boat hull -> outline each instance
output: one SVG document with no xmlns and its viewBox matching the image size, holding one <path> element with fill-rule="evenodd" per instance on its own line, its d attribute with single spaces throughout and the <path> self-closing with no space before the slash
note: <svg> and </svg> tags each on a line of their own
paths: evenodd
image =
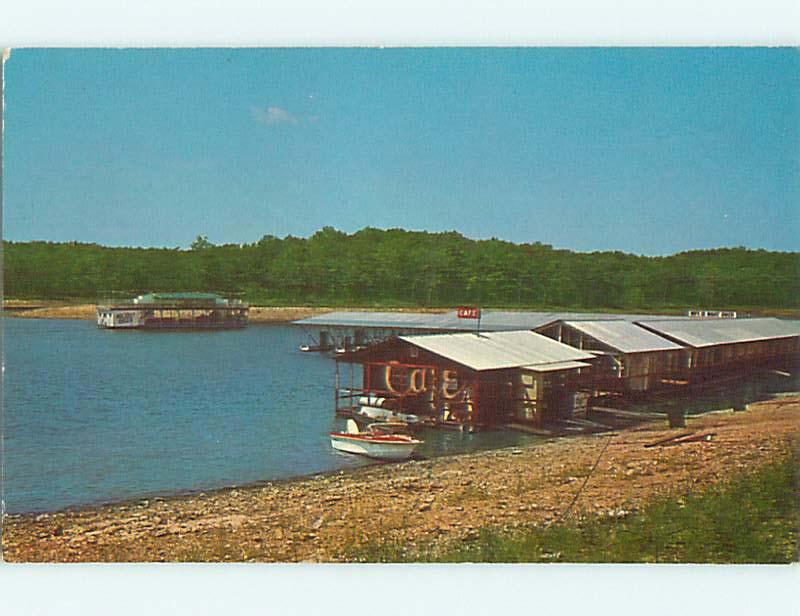
<svg viewBox="0 0 800 616">
<path fill-rule="evenodd" d="M 366 456 L 371 458 L 387 460 L 402 460 L 410 457 L 421 441 L 409 438 L 362 436 L 339 433 L 330 433 L 332 447 L 336 450 Z"/>
<path fill-rule="evenodd" d="M 246 327 L 247 323 L 246 319 L 211 320 L 199 318 L 191 319 L 162 319 L 145 316 L 144 312 L 134 311 L 121 312 L 98 309 L 97 318 L 97 327 L 105 329 L 134 329 L 157 330 L 183 330 L 206 329 L 240 329 Z"/>
</svg>

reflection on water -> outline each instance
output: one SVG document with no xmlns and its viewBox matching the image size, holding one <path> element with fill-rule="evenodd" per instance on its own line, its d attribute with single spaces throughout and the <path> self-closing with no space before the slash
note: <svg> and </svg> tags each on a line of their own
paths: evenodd
<svg viewBox="0 0 800 616">
<path fill-rule="evenodd" d="M 252 326 L 244 330 L 152 333 L 99 330 L 91 322 L 3 318 L 5 367 L 3 388 L 4 504 L 7 512 L 52 510 L 71 506 L 284 478 L 371 464 L 370 460 L 332 450 L 327 432 L 343 428 L 344 422 L 333 415 L 334 362 L 325 356 L 297 351 L 305 333 L 289 326 Z M 542 438 L 514 432 L 490 431 L 474 434 L 426 429 L 418 455 L 428 457 L 537 442 Z M 724 394 L 709 392 L 684 404 L 698 410 L 731 406 Z M 764 396 L 765 387 L 758 378 L 734 388 L 736 400 Z M 800 389 L 795 382 L 789 386 L 778 377 L 767 385 L 777 390 Z"/>
</svg>

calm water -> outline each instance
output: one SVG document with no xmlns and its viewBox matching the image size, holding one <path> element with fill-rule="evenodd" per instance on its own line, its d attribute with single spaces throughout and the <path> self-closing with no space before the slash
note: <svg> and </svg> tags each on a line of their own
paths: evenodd
<svg viewBox="0 0 800 616">
<path fill-rule="evenodd" d="M 368 464 L 367 459 L 333 451 L 326 433 L 344 424 L 333 415 L 334 362 L 328 358 L 296 351 L 305 338 L 303 331 L 287 326 L 254 326 L 238 331 L 157 333 L 98 330 L 92 322 L 4 318 L 3 448 L 3 496 L 6 512 L 48 511 L 71 506 L 271 480 Z M 491 432 L 472 435 L 428 430 L 420 455 L 429 456 L 531 442 L 536 438 L 512 432 Z"/>
</svg>

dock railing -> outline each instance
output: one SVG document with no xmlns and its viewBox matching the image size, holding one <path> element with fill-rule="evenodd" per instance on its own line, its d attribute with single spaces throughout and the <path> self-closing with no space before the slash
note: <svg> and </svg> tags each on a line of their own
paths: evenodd
<svg viewBox="0 0 800 616">
<path fill-rule="evenodd" d="M 158 308 L 170 310 L 187 309 L 215 309 L 219 310 L 234 309 L 248 309 L 249 305 L 243 301 L 244 293 L 240 292 L 188 292 L 182 297 L 170 297 L 170 295 L 180 295 L 182 292 L 148 291 L 104 291 L 98 294 L 97 306 L 126 308 L 127 309 Z M 146 301 L 136 301 L 149 296 L 153 296 Z M 192 297 L 192 294 L 201 295 L 203 297 Z M 219 303 L 220 299 L 225 303 Z"/>
</svg>

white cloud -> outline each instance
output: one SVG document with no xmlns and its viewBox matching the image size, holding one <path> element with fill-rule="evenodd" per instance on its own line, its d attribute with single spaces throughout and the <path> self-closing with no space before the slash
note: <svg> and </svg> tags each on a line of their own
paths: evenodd
<svg viewBox="0 0 800 616">
<path fill-rule="evenodd" d="M 253 107 L 252 112 L 253 116 L 257 122 L 265 124 L 297 124 L 298 120 L 286 110 L 279 107 L 269 106 L 265 108 Z"/>
</svg>

